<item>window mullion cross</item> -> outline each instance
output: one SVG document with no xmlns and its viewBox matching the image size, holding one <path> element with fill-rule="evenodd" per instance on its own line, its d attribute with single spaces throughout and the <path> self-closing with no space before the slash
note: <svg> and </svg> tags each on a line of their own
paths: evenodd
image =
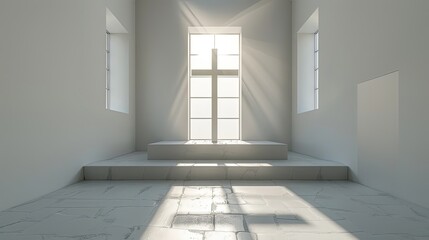
<svg viewBox="0 0 429 240">
<path fill-rule="evenodd" d="M 239 76 L 239 70 L 226 70 L 218 69 L 218 60 L 217 49 L 213 47 L 212 52 L 212 69 L 192 70 L 191 75 L 194 76 L 211 76 L 212 78 L 212 135 L 212 142 L 217 144 L 218 140 L 218 120 L 217 115 L 218 115 L 217 111 L 218 109 L 217 105 L 218 101 L 218 87 L 217 89 L 218 76 L 224 76 L 222 75 L 233 76 Z"/>
</svg>

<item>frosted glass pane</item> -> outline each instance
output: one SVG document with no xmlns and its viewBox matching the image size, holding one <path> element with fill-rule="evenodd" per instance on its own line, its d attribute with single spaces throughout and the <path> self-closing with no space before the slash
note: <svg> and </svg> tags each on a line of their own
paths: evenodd
<svg viewBox="0 0 429 240">
<path fill-rule="evenodd" d="M 218 99 L 218 117 L 221 118 L 239 118 L 239 114 L 240 110 L 239 105 L 239 101 L 238 97 L 237 99 L 233 98 L 235 99 Z"/>
<path fill-rule="evenodd" d="M 215 46 L 218 50 L 218 54 L 239 54 L 240 52 L 239 35 L 235 35 L 229 34 L 231 35 L 216 35 L 215 40 Z"/>
<path fill-rule="evenodd" d="M 319 70 L 316 70 L 315 73 L 315 77 L 314 75 L 315 79 L 315 87 L 313 88 L 318 89 L 319 87 Z"/>
<path fill-rule="evenodd" d="M 319 32 L 315 33 L 314 38 L 315 46 L 315 50 L 319 50 L 319 33 L 317 33 Z"/>
<path fill-rule="evenodd" d="M 211 78 L 200 78 L 192 77 L 190 83 L 190 96 L 193 97 L 211 97 L 212 89 L 211 82 Z"/>
<path fill-rule="evenodd" d="M 193 34 L 191 35 L 190 36 L 190 46 L 191 50 L 190 53 L 193 54 L 210 54 L 212 49 L 214 48 L 214 35 L 197 35 Z"/>
<path fill-rule="evenodd" d="M 190 122 L 190 139 L 211 139 L 212 136 L 211 131 L 211 120 L 209 119 L 191 119 Z"/>
<path fill-rule="evenodd" d="M 318 109 L 319 107 L 319 90 L 317 90 L 319 89 L 315 90 L 315 109 Z"/>
<path fill-rule="evenodd" d="M 199 55 L 191 56 L 191 69 L 211 69 L 212 67 L 212 59 L 211 54 L 206 54 L 208 55 Z"/>
<path fill-rule="evenodd" d="M 239 69 L 239 56 L 238 56 L 219 55 L 218 56 L 218 69 L 235 69 L 235 70 Z"/>
<path fill-rule="evenodd" d="M 195 99 L 191 98 L 191 104 L 190 114 L 191 118 L 211 118 L 211 98 L 205 99 Z"/>
<path fill-rule="evenodd" d="M 218 122 L 218 139 L 239 139 L 239 120 L 237 119 L 219 119 Z"/>
<path fill-rule="evenodd" d="M 319 52 L 315 52 L 315 69 L 318 69 L 319 67 Z"/>
<path fill-rule="evenodd" d="M 239 97 L 240 93 L 239 88 L 239 78 L 229 78 L 219 77 L 218 80 L 218 97 Z"/>
</svg>

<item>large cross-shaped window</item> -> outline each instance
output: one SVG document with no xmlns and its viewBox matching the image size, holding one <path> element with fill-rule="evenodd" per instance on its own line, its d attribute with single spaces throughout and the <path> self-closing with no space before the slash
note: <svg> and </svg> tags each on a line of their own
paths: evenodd
<svg viewBox="0 0 429 240">
<path fill-rule="evenodd" d="M 239 28 L 231 28 L 224 32 L 220 31 L 219 28 L 204 28 L 202 33 L 201 29 L 191 28 L 189 30 L 189 139 L 194 140 L 210 140 L 213 142 L 220 140 L 236 140 L 240 139 L 240 115 L 241 110 L 240 103 L 240 90 L 241 86 L 240 77 L 240 33 Z M 211 33 L 210 30 L 216 30 Z"/>
</svg>

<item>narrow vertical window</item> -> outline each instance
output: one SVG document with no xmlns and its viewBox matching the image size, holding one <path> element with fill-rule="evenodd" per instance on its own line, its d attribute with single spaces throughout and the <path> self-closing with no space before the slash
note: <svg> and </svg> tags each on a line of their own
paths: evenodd
<svg viewBox="0 0 429 240">
<path fill-rule="evenodd" d="M 317 8 L 313 13 L 301 27 L 297 33 L 297 87 L 297 113 L 299 114 L 319 109 L 319 93 L 319 20 L 319 13 Z"/>
<path fill-rule="evenodd" d="M 315 109 L 318 109 L 319 107 L 319 33 L 318 31 L 314 33 L 314 89 Z"/>
<path fill-rule="evenodd" d="M 106 32 L 106 81 L 105 85 L 106 103 L 106 109 L 110 109 L 110 80 L 111 76 L 110 69 L 110 46 L 110 34 L 107 30 Z"/>
<path fill-rule="evenodd" d="M 117 18 L 113 14 L 110 10 L 106 8 L 106 14 L 105 51 L 106 64 L 105 93 L 105 106 L 107 110 L 128 114 L 129 112 L 129 102 L 130 98 L 129 94 L 130 88 L 130 37 L 127 30 Z"/>
<path fill-rule="evenodd" d="M 240 88 L 241 28 L 234 27 L 230 28 L 202 28 L 189 28 L 189 125 L 189 140 L 211 140 L 214 144 L 219 140 L 239 140 L 241 135 L 240 130 L 241 115 Z"/>
</svg>

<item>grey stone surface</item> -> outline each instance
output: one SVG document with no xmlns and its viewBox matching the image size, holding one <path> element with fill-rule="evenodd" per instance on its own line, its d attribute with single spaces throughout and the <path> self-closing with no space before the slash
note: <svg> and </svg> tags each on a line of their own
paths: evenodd
<svg viewBox="0 0 429 240">
<path fill-rule="evenodd" d="M 208 160 L 256 160 L 263 159 L 278 160 L 287 159 L 288 147 L 286 144 L 267 141 L 246 141 L 236 140 L 218 141 L 218 143 L 214 144 L 209 141 L 198 141 L 193 140 L 189 141 L 164 141 L 148 144 L 148 159 L 155 160 L 174 160 L 178 159 L 197 160 L 203 159 Z"/>
<path fill-rule="evenodd" d="M 234 232 L 224 232 L 215 231 L 211 232 L 205 232 L 204 239 L 205 240 L 237 240 L 236 235 Z"/>
<path fill-rule="evenodd" d="M 316 239 L 366 239 L 370 240 L 429 239 L 429 210 L 355 183 L 342 181 L 240 181 L 217 180 L 215 181 L 93 181 L 81 182 L 49 194 L 41 198 L 0 213 L 0 240 L 25 240 L 29 239 L 42 240 L 77 239 L 110 240 L 151 240 L 155 239 L 202 240 L 218 239 L 255 240 L 297 239 L 301 240 Z M 237 200 L 234 204 L 230 204 L 231 199 Z"/>
<path fill-rule="evenodd" d="M 216 215 L 215 216 L 215 229 L 216 231 L 237 232 L 245 231 L 244 226 L 243 220 L 244 220 L 242 215 L 234 215 L 218 214 Z"/>
<path fill-rule="evenodd" d="M 185 215 L 177 215 L 174 219 L 173 224 L 173 228 L 183 229 L 196 230 L 214 230 L 214 221 L 213 223 L 214 216 L 212 215 L 191 215 L 187 214 Z"/>
<path fill-rule="evenodd" d="M 255 233 L 243 232 L 239 232 L 237 235 L 237 240 L 257 240 L 257 235 Z"/>
<path fill-rule="evenodd" d="M 269 160 L 265 159 L 253 160 L 148 160 L 148 155 L 144 152 L 135 152 L 114 159 L 96 162 L 84 167 L 85 180 L 348 180 L 348 167 L 342 164 L 325 160 L 317 159 L 292 152 L 288 152 L 288 159 L 280 160 Z"/>
</svg>

